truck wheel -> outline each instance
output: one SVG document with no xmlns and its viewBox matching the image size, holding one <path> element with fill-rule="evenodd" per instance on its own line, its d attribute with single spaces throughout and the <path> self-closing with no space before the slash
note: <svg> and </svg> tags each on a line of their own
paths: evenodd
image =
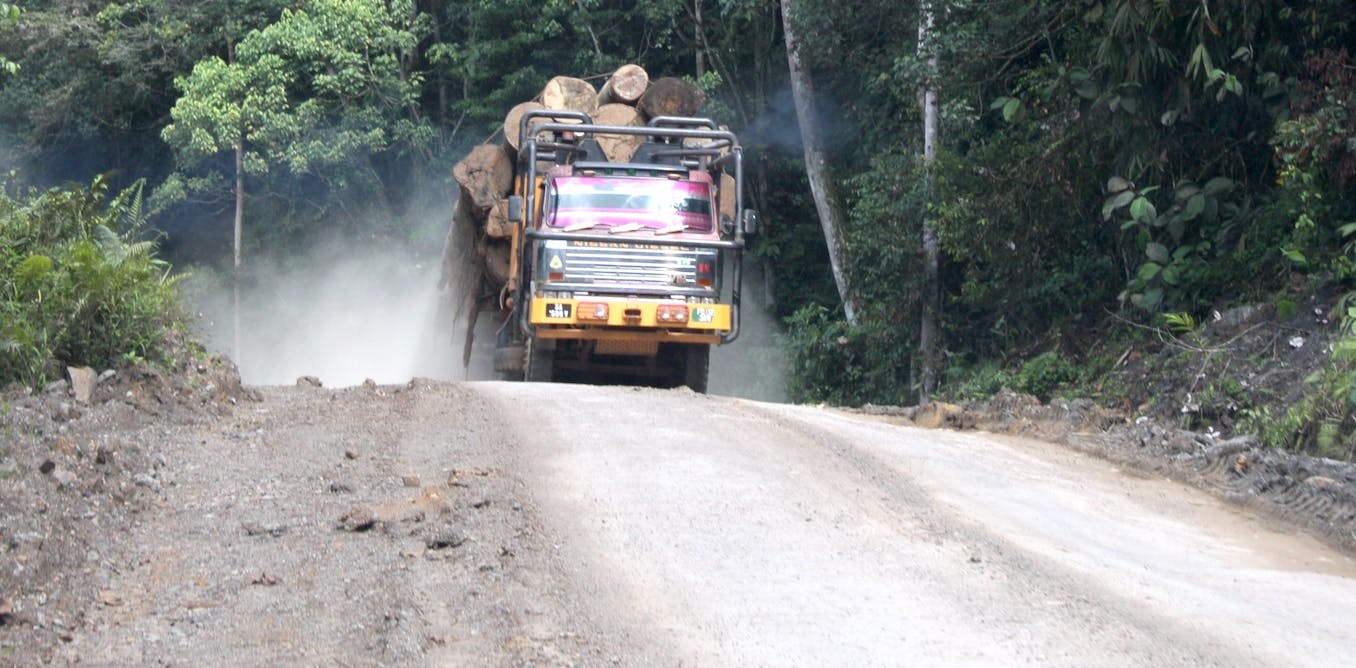
<svg viewBox="0 0 1356 668">
<path fill-rule="evenodd" d="M 685 345 L 683 376 L 683 384 L 695 392 L 705 394 L 707 389 L 710 349 L 710 345 Z"/>
<path fill-rule="evenodd" d="M 529 339 L 526 343 L 525 373 L 524 380 L 531 382 L 551 382 L 553 378 L 555 350 L 555 340 Z"/>
<path fill-rule="evenodd" d="M 494 355 L 494 370 L 502 380 L 519 380 L 523 378 L 525 356 L 526 354 L 524 344 L 516 343 L 496 348 Z"/>
</svg>

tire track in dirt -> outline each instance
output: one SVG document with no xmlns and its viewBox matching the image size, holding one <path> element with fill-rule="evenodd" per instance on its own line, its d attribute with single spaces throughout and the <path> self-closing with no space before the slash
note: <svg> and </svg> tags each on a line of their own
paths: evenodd
<svg viewBox="0 0 1356 668">
<path fill-rule="evenodd" d="M 1344 558 L 1305 538 L 1267 532 L 1265 524 L 1176 485 L 1120 475 L 1108 466 L 1054 446 L 1019 448 L 991 437 L 902 428 L 812 408 L 759 405 L 687 394 L 628 389 L 485 385 L 506 414 L 534 415 L 530 430 L 520 430 L 547 523 L 567 538 L 562 553 L 629 637 L 649 637 L 672 648 L 661 660 L 720 665 L 861 665 L 899 661 L 1127 665 L 1163 664 L 1224 665 L 1329 664 L 1356 640 L 1329 612 L 1352 609 L 1356 594 L 1349 565 L 1322 562 Z"/>
</svg>

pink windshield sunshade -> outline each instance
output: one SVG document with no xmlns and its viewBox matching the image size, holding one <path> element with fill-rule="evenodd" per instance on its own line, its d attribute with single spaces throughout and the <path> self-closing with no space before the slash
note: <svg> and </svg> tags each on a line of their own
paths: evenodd
<svg viewBox="0 0 1356 668">
<path fill-rule="evenodd" d="M 586 225 L 602 229 L 634 224 L 653 230 L 682 225 L 688 230 L 702 232 L 712 230 L 712 208 L 710 188 L 707 184 L 665 178 L 627 177 L 612 178 L 596 177 L 560 177 L 555 179 L 546 199 L 547 223 L 554 227 L 577 227 Z"/>
</svg>

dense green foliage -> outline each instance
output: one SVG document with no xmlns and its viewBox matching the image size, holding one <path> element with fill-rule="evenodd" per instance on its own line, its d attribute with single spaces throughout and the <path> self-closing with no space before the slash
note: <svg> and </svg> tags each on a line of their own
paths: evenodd
<svg viewBox="0 0 1356 668">
<path fill-rule="evenodd" d="M 212 55 L 196 63 L 191 74 L 174 81 L 182 94 L 169 113 L 173 122 L 162 130 L 163 139 L 175 150 L 181 167 L 156 190 L 157 203 L 163 206 L 191 196 L 228 199 L 235 185 L 212 159 L 243 145 L 242 168 L 263 188 L 263 196 L 286 203 L 304 201 L 308 183 L 316 184 L 322 200 L 314 203 L 322 214 L 334 206 L 352 206 L 386 197 L 381 171 L 386 154 L 417 153 L 429 149 L 435 133 L 416 110 L 421 78 L 406 67 L 417 38 L 411 30 L 412 6 L 407 2 L 380 3 L 343 0 L 308 0 L 295 10 L 284 10 L 276 22 L 248 34 L 228 52 L 228 61 Z M 289 206 L 284 222 L 305 215 Z"/>
<path fill-rule="evenodd" d="M 60 377 L 66 364 L 106 369 L 119 362 L 152 359 L 164 354 L 164 336 L 181 322 L 169 266 L 154 256 L 154 243 L 143 239 L 142 188 L 139 183 L 110 199 L 102 177 L 87 187 L 68 186 L 23 194 L 0 193 L 0 386 L 15 381 L 37 384 Z"/>
<path fill-rule="evenodd" d="M 17 21 L 22 11 L 16 6 L 6 3 L 0 3 L 0 22 L 10 22 Z M 14 74 L 18 69 L 18 65 L 3 56 L 0 56 L 0 77 Z"/>
<path fill-rule="evenodd" d="M 1058 344 L 1061 354 L 1076 356 L 1095 343 L 1104 312 L 1117 311 L 1148 321 L 1167 311 L 1204 316 L 1211 308 L 1289 288 L 1299 278 L 1349 280 L 1356 202 L 1350 183 L 1356 148 L 1350 116 L 1355 10 L 1347 3 L 1322 0 L 1302 3 L 1103 0 L 1032 2 L 935 2 L 943 17 L 925 50 L 941 58 L 942 149 L 935 192 L 920 189 L 919 87 L 923 84 L 914 9 L 883 2 L 848 7 L 808 1 L 822 22 L 815 33 L 821 89 L 829 91 L 852 134 L 837 157 L 851 187 L 853 273 L 880 321 L 897 324 L 893 346 L 915 346 L 910 325 L 918 319 L 919 221 L 925 209 L 939 222 L 943 241 L 947 346 L 953 367 L 984 369 L 996 362 L 1015 373 L 1024 357 Z M 819 378 L 821 397 L 862 372 L 844 367 L 839 377 Z"/>
<path fill-rule="evenodd" d="M 446 195 L 446 168 L 467 146 L 492 135 L 509 105 L 534 96 L 548 76 L 561 73 L 598 80 L 622 62 L 640 62 L 654 75 L 688 76 L 711 93 L 710 114 L 739 133 L 748 149 L 752 200 L 767 222 L 755 250 L 769 271 L 775 313 L 787 323 L 795 397 L 844 403 L 915 401 L 921 284 L 921 222 L 925 215 L 940 229 L 946 393 L 964 395 L 1001 382 L 1046 396 L 1083 375 L 1073 366 L 1107 334 L 1107 314 L 1160 327 L 1164 314 L 1196 322 L 1233 302 L 1274 298 L 1289 289 L 1326 283 L 1349 289 L 1356 277 L 1356 73 L 1356 8 L 1347 0 L 932 0 L 936 26 L 919 45 L 919 2 L 794 0 L 806 25 L 803 49 L 847 215 L 846 264 L 862 308 L 858 326 L 844 324 L 806 184 L 789 96 L 778 0 L 251 0 L 247 2 L 32 0 L 17 21 L 0 21 L 0 57 L 21 67 L 0 86 L 0 160 L 38 181 L 87 180 L 113 166 L 124 184 L 144 177 L 157 191 L 157 223 L 182 254 L 186 238 L 202 237 L 195 260 L 220 261 L 229 223 L 235 146 L 244 148 L 247 244 L 295 244 L 320 228 L 398 235 L 400 215 L 424 188 Z M 935 87 L 941 98 L 940 147 L 933 188 L 922 187 L 920 87 Z M 925 64 L 931 55 L 940 63 L 935 78 Z"/>
</svg>

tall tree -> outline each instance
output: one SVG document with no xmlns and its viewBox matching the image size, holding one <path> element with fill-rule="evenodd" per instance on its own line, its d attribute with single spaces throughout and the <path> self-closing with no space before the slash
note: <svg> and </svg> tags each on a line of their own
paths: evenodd
<svg viewBox="0 0 1356 668">
<path fill-rule="evenodd" d="M 828 168 L 817 119 L 813 84 L 808 72 L 804 66 L 797 37 L 797 23 L 796 0 L 781 0 L 786 48 L 791 85 L 804 151 L 805 167 L 826 243 L 836 287 L 848 322 L 856 325 L 858 308 L 846 268 L 846 248 L 844 215 L 837 193 L 835 182 Z"/>
<path fill-rule="evenodd" d="M 423 77 L 403 67 L 405 53 L 415 48 L 417 41 L 409 0 L 307 0 L 299 9 L 284 11 L 278 21 L 245 37 L 230 54 L 231 63 L 212 55 L 196 65 L 192 74 L 175 82 L 182 94 L 172 111 L 173 124 L 164 130 L 163 137 L 177 152 L 181 169 L 158 190 L 163 202 L 223 190 L 222 165 L 213 158 L 244 144 L 240 172 L 247 176 L 271 173 L 270 187 L 282 194 L 303 179 L 332 204 L 379 202 L 385 197 L 380 162 L 392 153 L 416 154 L 432 143 L 433 131 L 416 105 Z"/>
<path fill-rule="evenodd" d="M 175 82 L 183 94 L 172 110 L 173 123 L 165 128 L 163 136 L 180 156 L 180 172 L 172 176 L 157 194 L 164 201 L 178 200 L 197 192 L 220 188 L 222 184 L 218 174 L 185 177 L 183 172 L 195 169 L 214 156 L 228 150 L 233 156 L 233 195 L 234 201 L 232 262 L 235 291 L 234 353 L 239 361 L 239 297 L 243 244 L 244 207 L 246 202 L 245 179 L 247 170 L 259 175 L 267 170 L 267 160 L 254 148 L 268 134 L 270 123 L 284 114 L 287 104 L 286 89 L 291 76 L 279 58 L 266 58 L 246 64 L 239 62 L 231 48 L 227 62 L 213 56 L 195 66 L 191 75 Z"/>
<path fill-rule="evenodd" d="M 194 66 L 192 74 L 175 82 L 183 94 L 170 112 L 174 121 L 162 134 L 180 157 L 180 169 L 156 192 L 161 203 L 177 201 L 195 193 L 224 190 L 225 179 L 214 159 L 223 152 L 231 152 L 234 202 L 233 257 L 237 286 L 242 259 L 247 177 L 278 171 L 280 177 L 319 179 L 334 198 L 381 197 L 385 194 L 372 159 L 394 146 L 413 151 L 428 144 L 433 133 L 413 109 L 421 80 L 417 74 L 403 70 L 401 54 L 414 48 L 417 38 L 408 26 L 413 14 L 409 1 L 351 0 L 308 0 L 300 9 L 284 11 L 279 21 L 251 33 L 227 54 L 227 60 L 212 56 Z"/>
<path fill-rule="evenodd" d="M 917 51 L 926 64 L 921 94 L 923 102 L 923 134 L 925 186 L 925 205 L 923 209 L 922 244 L 924 259 L 924 277 L 921 301 L 920 342 L 921 368 L 921 381 L 920 404 L 926 404 L 937 387 L 937 372 L 941 308 L 938 229 L 928 210 L 935 187 L 934 165 L 938 140 L 939 107 L 936 80 L 938 69 L 938 57 L 929 42 L 934 28 L 934 14 L 931 0 L 921 0 L 920 7 Z"/>
</svg>

